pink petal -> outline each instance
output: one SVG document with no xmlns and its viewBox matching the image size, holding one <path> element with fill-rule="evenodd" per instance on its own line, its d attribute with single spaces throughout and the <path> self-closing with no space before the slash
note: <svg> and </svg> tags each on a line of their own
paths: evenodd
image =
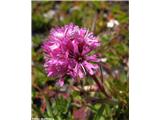
<svg viewBox="0 0 160 120">
<path fill-rule="evenodd" d="M 57 83 L 61 88 L 64 84 L 64 79 L 62 78 L 60 78 Z"/>
<path fill-rule="evenodd" d="M 84 72 L 82 70 L 84 69 L 79 66 L 78 73 L 79 77 L 82 78 L 84 77 Z"/>
<path fill-rule="evenodd" d="M 77 45 L 76 41 L 71 42 L 73 43 L 74 51 L 75 54 L 79 53 L 78 47 L 78 43 Z"/>
<path fill-rule="evenodd" d="M 89 72 L 90 75 L 93 75 L 98 68 L 98 65 L 92 64 L 88 62 L 84 61 L 83 64 L 88 72 Z"/>
<path fill-rule="evenodd" d="M 100 58 L 99 60 L 96 55 L 91 55 L 93 56 L 86 56 L 86 60 L 88 61 L 95 62 L 100 62 Z"/>
</svg>

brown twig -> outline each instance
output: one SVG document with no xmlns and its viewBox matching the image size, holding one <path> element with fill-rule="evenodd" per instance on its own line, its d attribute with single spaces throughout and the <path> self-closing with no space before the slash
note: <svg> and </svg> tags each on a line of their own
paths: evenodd
<svg viewBox="0 0 160 120">
<path fill-rule="evenodd" d="M 107 98 L 111 99 L 113 98 L 109 95 L 108 94 L 105 89 L 103 85 L 104 84 L 101 84 L 95 75 L 90 76 L 92 77 L 98 86 L 101 91 Z"/>
<path fill-rule="evenodd" d="M 101 76 L 100 75 L 102 83 L 104 82 L 102 70 L 102 68 L 101 64 L 99 64 L 100 68 Z"/>
</svg>

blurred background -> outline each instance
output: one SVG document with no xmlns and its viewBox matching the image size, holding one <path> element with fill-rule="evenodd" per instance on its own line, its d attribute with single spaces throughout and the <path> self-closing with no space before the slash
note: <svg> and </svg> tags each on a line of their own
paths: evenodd
<svg viewBox="0 0 160 120">
<path fill-rule="evenodd" d="M 60 2 L 48 1 L 43 2 L 41 1 L 32 1 L 32 118 L 53 118 L 56 120 L 123 120 L 129 120 L 129 89 L 128 62 L 129 54 L 128 56 L 129 48 L 129 33 L 128 29 L 129 25 L 129 14 L 128 8 L 129 2 L 125 1 L 117 2 L 110 1 L 96 2 L 72 2 L 58 1 Z M 76 90 L 69 89 L 70 82 L 67 82 L 64 87 L 60 88 L 55 86 L 56 80 L 53 78 L 48 78 L 44 70 L 43 66 L 44 60 L 42 51 L 41 47 L 42 43 L 48 35 L 51 28 L 58 26 L 62 26 L 71 22 L 81 27 L 85 27 L 94 32 L 94 34 L 100 38 L 102 45 L 97 51 L 101 54 L 102 62 L 103 60 L 102 72 L 104 76 L 104 84 L 106 88 L 113 97 L 119 101 L 114 104 L 109 103 L 103 100 L 104 96 L 99 92 L 91 92 L 87 93 L 75 91 Z M 86 85 L 92 84 L 95 82 L 89 78 L 88 78 L 81 84 Z M 90 96 L 90 99 L 85 96 Z M 67 79 L 70 81 L 70 78 Z"/>
</svg>

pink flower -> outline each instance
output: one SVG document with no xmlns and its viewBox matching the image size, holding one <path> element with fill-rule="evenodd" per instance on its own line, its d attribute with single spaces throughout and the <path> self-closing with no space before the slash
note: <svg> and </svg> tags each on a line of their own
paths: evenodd
<svg viewBox="0 0 160 120">
<path fill-rule="evenodd" d="M 60 27 L 51 29 L 50 35 L 48 36 L 47 41 L 44 42 L 43 47 L 45 61 L 44 66 L 47 73 L 49 77 L 58 77 L 60 78 L 59 82 L 58 82 L 60 86 L 63 86 L 64 80 L 65 79 L 63 79 L 65 75 L 68 75 L 75 79 L 79 78 L 83 78 L 87 74 L 94 75 L 98 68 L 99 68 L 97 64 L 94 64 L 100 61 L 95 54 L 91 55 L 88 54 L 100 45 L 100 43 L 97 37 L 94 36 L 93 33 L 84 28 L 80 28 L 79 26 L 72 24 L 68 24 L 70 25 L 65 25 L 64 27 Z"/>
</svg>

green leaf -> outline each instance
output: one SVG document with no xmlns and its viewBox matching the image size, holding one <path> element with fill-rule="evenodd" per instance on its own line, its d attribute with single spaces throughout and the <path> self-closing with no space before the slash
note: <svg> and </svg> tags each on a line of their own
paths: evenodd
<svg viewBox="0 0 160 120">
<path fill-rule="evenodd" d="M 106 105 L 102 104 L 97 113 L 94 120 L 100 120 L 100 119 L 103 114 L 104 108 L 105 110 L 105 106 Z"/>
<path fill-rule="evenodd" d="M 51 108 L 51 106 L 49 102 L 47 97 L 45 95 L 45 99 L 47 107 L 47 113 L 49 117 L 54 118 Z"/>
</svg>

